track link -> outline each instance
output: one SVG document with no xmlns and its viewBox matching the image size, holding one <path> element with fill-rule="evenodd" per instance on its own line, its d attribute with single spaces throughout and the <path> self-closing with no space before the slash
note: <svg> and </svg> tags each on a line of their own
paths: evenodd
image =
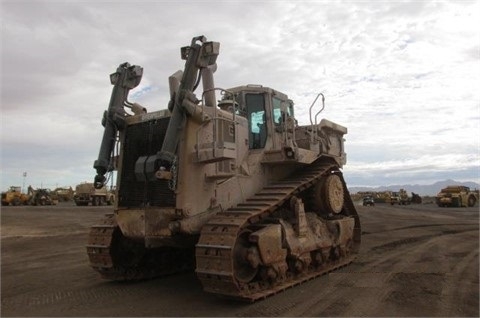
<svg viewBox="0 0 480 318">
<path fill-rule="evenodd" d="M 87 245 L 86 247 L 91 267 L 100 273 L 103 277 L 112 279 L 119 274 L 114 269 L 112 254 L 110 252 L 110 248 L 114 230 L 118 227 L 113 214 L 106 214 L 101 224 L 91 226 Z"/>
<path fill-rule="evenodd" d="M 353 261 L 360 244 L 360 225 L 358 216 L 340 172 L 335 164 L 318 162 L 306 168 L 300 173 L 281 181 L 269 185 L 242 203 L 218 214 L 214 217 L 203 227 L 199 241 L 196 247 L 196 272 L 206 291 L 225 296 L 244 300 L 253 301 L 269 296 L 346 265 Z M 251 226 L 268 217 L 294 195 L 299 194 L 317 182 L 319 178 L 330 173 L 338 174 L 341 178 L 344 187 L 345 199 L 342 215 L 354 216 L 355 222 L 352 253 L 323 265 L 319 268 L 310 268 L 305 272 L 298 275 L 289 275 L 284 279 L 272 285 L 266 281 L 243 283 L 238 281 L 235 276 L 234 253 L 234 248 L 237 240 L 247 226 Z"/>
</svg>

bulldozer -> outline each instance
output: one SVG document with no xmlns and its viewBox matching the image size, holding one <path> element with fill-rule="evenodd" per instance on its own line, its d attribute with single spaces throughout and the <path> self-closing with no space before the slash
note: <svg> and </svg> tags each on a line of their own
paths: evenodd
<svg viewBox="0 0 480 318">
<path fill-rule="evenodd" d="M 317 120 L 325 105 L 324 94 L 318 94 L 309 108 L 310 125 L 299 125 L 294 114 L 294 103 L 282 92 L 260 85 L 244 85 L 226 89 L 215 87 L 214 80 L 220 44 L 199 36 L 192 39 L 191 44 L 181 49 L 181 56 L 185 63 L 184 70 L 175 72 L 169 79 L 170 99 L 167 109 L 150 112 L 143 106 L 128 100 L 129 91 L 141 82 L 143 67 L 122 63 L 110 77 L 113 87 L 109 105 L 103 116 L 104 130 L 98 157 L 93 166 L 96 171 L 94 182 L 96 188 L 103 187 L 115 169 L 117 174 L 116 197 L 113 211 L 92 227 L 86 247 L 91 267 L 108 280 L 139 280 L 194 269 L 205 291 L 225 297 L 250 301 L 261 299 L 351 263 L 359 252 L 361 237 L 360 220 L 349 193 L 341 170 L 346 161 L 344 138 L 348 128 L 326 119 Z M 203 90 L 194 94 L 201 82 Z"/>
</svg>

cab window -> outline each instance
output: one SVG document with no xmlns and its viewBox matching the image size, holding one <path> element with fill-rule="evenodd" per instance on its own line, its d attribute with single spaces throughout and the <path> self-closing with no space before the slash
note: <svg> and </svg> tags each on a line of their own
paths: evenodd
<svg viewBox="0 0 480 318">
<path fill-rule="evenodd" d="M 273 104 L 273 116 L 274 122 L 276 125 L 280 124 L 282 120 L 281 109 L 282 101 L 279 99 L 274 97 L 272 100 Z"/>
<path fill-rule="evenodd" d="M 247 117 L 249 125 L 249 149 L 259 149 L 264 148 L 266 142 L 267 134 L 264 95 L 262 94 L 246 94 L 245 99 L 247 111 Z"/>
<path fill-rule="evenodd" d="M 272 107 L 272 112 L 273 118 L 275 125 L 280 125 L 281 123 L 284 119 L 282 119 L 282 112 L 284 117 L 285 115 L 289 116 L 293 116 L 293 103 L 290 101 L 283 101 L 277 98 L 273 97 L 272 101 L 273 109 Z"/>
</svg>

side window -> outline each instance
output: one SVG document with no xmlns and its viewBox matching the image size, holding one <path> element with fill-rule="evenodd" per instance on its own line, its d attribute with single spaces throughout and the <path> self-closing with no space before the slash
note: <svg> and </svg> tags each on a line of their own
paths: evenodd
<svg viewBox="0 0 480 318">
<path fill-rule="evenodd" d="M 274 97 L 272 100 L 273 100 L 273 116 L 274 122 L 276 125 L 280 124 L 282 119 L 281 116 L 281 109 L 282 101 L 279 99 Z"/>
<path fill-rule="evenodd" d="M 293 102 L 290 100 L 287 101 L 283 101 L 279 99 L 274 97 L 272 100 L 273 107 L 272 112 L 273 120 L 276 125 L 280 125 L 282 121 L 282 113 L 283 111 L 283 115 L 293 116 Z"/>
<path fill-rule="evenodd" d="M 288 110 L 288 115 L 290 116 L 294 116 L 294 112 L 293 101 L 289 100 L 288 103 L 287 112 Z"/>
<path fill-rule="evenodd" d="M 246 94 L 245 98 L 247 110 L 247 117 L 249 125 L 249 149 L 259 149 L 264 148 L 266 141 L 267 136 L 267 132 L 265 112 L 264 94 Z"/>
</svg>

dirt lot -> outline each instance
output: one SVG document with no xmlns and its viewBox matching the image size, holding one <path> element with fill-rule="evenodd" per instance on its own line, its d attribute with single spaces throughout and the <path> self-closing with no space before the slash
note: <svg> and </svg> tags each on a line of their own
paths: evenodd
<svg viewBox="0 0 480 318">
<path fill-rule="evenodd" d="M 89 226 L 96 223 L 112 207 L 81 207 L 66 204 L 52 207 L 1 207 L 1 316 L 253 316 L 479 316 L 479 208 L 439 208 L 432 204 L 403 206 L 378 205 L 374 207 L 358 206 L 363 232 L 361 253 L 355 262 L 349 266 L 253 304 L 231 301 L 204 293 L 193 272 L 136 283 L 118 283 L 102 280 L 88 265 L 85 245 Z"/>
</svg>

